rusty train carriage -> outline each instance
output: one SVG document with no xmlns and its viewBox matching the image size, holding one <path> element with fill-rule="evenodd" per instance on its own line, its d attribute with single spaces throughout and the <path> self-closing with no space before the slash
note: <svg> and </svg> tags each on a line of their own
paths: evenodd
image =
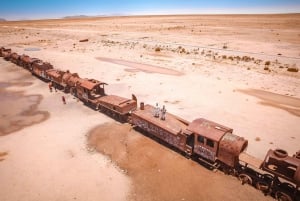
<svg viewBox="0 0 300 201">
<path fill-rule="evenodd" d="M 97 99 L 105 95 L 104 86 L 104 85 L 108 85 L 106 83 L 93 79 L 78 79 L 76 83 L 76 96 L 80 99 L 84 101 L 85 103 L 90 104 L 95 107 L 97 106 Z"/>
<path fill-rule="evenodd" d="M 31 69 L 32 67 L 32 74 L 33 74 L 43 79 L 47 79 L 47 76 L 46 71 L 50 69 L 53 69 L 53 67 L 50 63 L 41 61 L 42 60 L 38 60 L 38 61 L 33 62 Z"/>
<path fill-rule="evenodd" d="M 132 112 L 131 117 L 131 123 L 136 126 L 148 132 L 153 135 L 172 146 L 190 155 L 192 154 L 192 148 L 186 143 L 187 139 L 190 134 L 183 132 L 186 130 L 188 122 L 184 122 L 179 118 L 169 113 L 166 113 L 166 120 L 161 120 L 160 118 L 154 117 L 154 113 L 155 107 L 150 105 L 142 105 L 139 110 Z"/>
<path fill-rule="evenodd" d="M 279 149 L 275 150 L 269 150 L 262 164 L 262 169 L 268 172 L 283 178 L 291 182 L 295 182 L 296 186 L 300 186 L 300 155 L 298 151 L 294 156 L 288 156 L 287 152 L 283 150 Z"/>
<path fill-rule="evenodd" d="M 57 88 L 64 88 L 65 86 L 62 81 L 63 76 L 65 73 L 66 72 L 56 69 L 49 69 L 47 70 L 46 71 L 46 78 L 51 81 L 54 87 Z"/>
<path fill-rule="evenodd" d="M 11 49 L 0 47 L 0 56 L 28 70 L 33 74 L 41 78 L 46 81 L 51 81 L 64 88 L 65 92 L 70 91 L 72 95 L 76 96 L 88 105 L 107 114 L 117 120 L 131 123 L 133 126 L 138 127 L 163 141 L 168 145 L 174 147 L 187 155 L 204 160 L 212 165 L 238 177 L 242 184 L 247 183 L 255 187 L 260 190 L 265 194 L 269 194 L 279 200 L 290 201 L 300 201 L 300 151 L 291 157 L 283 150 L 269 150 L 263 162 L 262 161 L 246 153 L 245 150 L 249 142 L 243 138 L 233 134 L 233 129 L 224 126 L 202 118 L 189 122 L 179 117 L 161 110 L 162 116 L 166 115 L 166 119 L 163 120 L 154 116 L 155 107 L 141 103 L 140 109 L 137 109 L 137 100 L 134 95 L 129 99 L 113 95 L 106 95 L 104 89 L 106 83 L 91 79 L 81 79 L 77 73 L 71 73 L 54 69 L 50 63 L 44 62 L 36 58 L 32 58 L 27 55 L 20 55 L 11 52 Z"/>
<path fill-rule="evenodd" d="M 103 112 L 107 113 L 109 112 L 111 116 L 116 116 L 116 118 L 122 120 L 126 120 L 127 116 L 133 111 L 136 110 L 137 106 L 137 101 L 135 96 L 133 94 L 132 99 L 130 99 L 114 95 L 106 95 L 97 99 L 97 109 L 98 109 Z"/>
<path fill-rule="evenodd" d="M 10 56 L 10 61 L 15 64 L 19 65 L 20 59 L 20 55 L 19 55 L 15 52 L 13 52 Z"/>
<path fill-rule="evenodd" d="M 71 73 L 69 72 L 71 71 L 67 70 L 62 77 L 62 82 L 61 84 L 64 88 L 65 92 L 67 92 L 71 91 L 72 94 L 74 94 L 75 86 L 77 82 L 81 79 L 77 73 Z"/>
<path fill-rule="evenodd" d="M 24 54 L 20 56 L 20 60 L 19 65 L 23 67 L 28 70 L 32 70 L 32 64 L 35 62 L 41 61 L 40 60 L 36 58 L 32 58 L 29 56 Z"/>
<path fill-rule="evenodd" d="M 2 48 L 1 51 L 1 55 L 5 60 L 9 61 L 10 59 L 11 54 L 12 50 L 10 49 Z"/>
</svg>

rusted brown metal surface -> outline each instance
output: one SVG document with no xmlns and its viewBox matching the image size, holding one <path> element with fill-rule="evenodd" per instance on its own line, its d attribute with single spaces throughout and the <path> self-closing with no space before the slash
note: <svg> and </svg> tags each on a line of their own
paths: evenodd
<svg viewBox="0 0 300 201">
<path fill-rule="evenodd" d="M 48 80 L 49 78 L 50 82 L 51 80 L 53 84 L 59 85 L 64 87 L 63 84 L 62 80 L 63 76 L 65 73 L 66 72 L 56 69 L 48 69 L 50 70 L 46 70 L 46 76 Z"/>
<path fill-rule="evenodd" d="M 10 60 L 11 53 L 11 49 L 6 49 L 4 48 L 1 52 L 2 57 L 6 60 L 8 60 L 6 61 Z"/>
<path fill-rule="evenodd" d="M 240 137 L 231 133 L 226 133 L 222 138 L 220 141 L 219 146 L 218 155 L 217 153 L 218 160 L 222 161 L 222 162 L 231 167 L 234 167 L 239 164 L 239 156 L 246 148 L 249 142 L 242 137 Z"/>
<path fill-rule="evenodd" d="M 10 60 L 11 62 L 16 64 L 19 65 L 20 59 L 20 55 L 19 55 L 15 52 L 13 52 L 10 56 Z"/>
<path fill-rule="evenodd" d="M 97 99 L 105 95 L 104 86 L 106 83 L 93 79 L 77 79 L 76 86 L 76 94 L 78 98 L 82 100 L 86 103 L 92 104 L 94 106 L 98 105 L 97 104 Z"/>
<path fill-rule="evenodd" d="M 36 62 L 40 60 L 36 58 L 32 58 L 29 56 L 24 54 L 20 56 L 20 64 L 18 64 L 29 70 L 30 69 L 32 69 L 32 65 L 35 61 Z"/>
<path fill-rule="evenodd" d="M 155 117 L 154 112 L 155 114 L 156 107 L 146 104 L 148 105 L 142 105 L 141 109 L 132 112 L 131 117 L 132 124 L 146 131 L 167 143 L 185 152 L 188 148 L 186 147 L 186 143 L 188 135 L 184 131 L 186 130 L 188 122 L 183 122 L 181 119 L 174 115 L 166 112 L 166 119 L 162 121 L 159 117 Z"/>
<path fill-rule="evenodd" d="M 195 139 L 194 151 L 195 153 L 208 160 L 214 162 L 217 158 L 217 153 L 219 145 L 219 143 L 224 135 L 227 133 L 231 133 L 234 129 L 229 128 L 211 121 L 201 118 L 200 118 L 193 121 L 189 125 L 187 129 L 195 134 L 196 140 Z"/>
<path fill-rule="evenodd" d="M 38 60 L 38 61 L 33 62 L 32 67 L 32 73 L 35 74 L 35 75 L 40 77 L 46 79 L 47 77 L 46 71 L 50 69 L 53 69 L 53 67 L 50 63 L 41 61 L 42 60 Z"/>
<path fill-rule="evenodd" d="M 136 109 L 137 105 L 136 100 L 132 99 L 130 99 L 114 95 L 107 95 L 97 99 L 97 103 L 98 107 L 100 110 L 105 109 L 105 108 L 117 113 L 121 115 L 125 115 L 129 113 L 130 111 L 134 111 Z"/>
<path fill-rule="evenodd" d="M 300 159 L 296 157 L 298 155 L 296 154 L 292 157 L 293 156 L 289 156 L 287 152 L 281 149 L 272 150 L 270 149 L 267 154 L 264 160 L 262 165 L 262 169 L 277 176 L 281 177 L 299 186 L 300 184 Z"/>
<path fill-rule="evenodd" d="M 77 73 L 72 73 L 68 70 L 63 74 L 62 78 L 62 82 L 61 85 L 63 86 L 65 91 L 68 92 L 70 91 L 73 95 L 75 90 L 76 92 L 75 86 L 78 81 L 79 83 L 81 79 Z"/>
<path fill-rule="evenodd" d="M 11 49 L 6 48 L 2 47 L 0 49 L 0 57 L 4 57 L 4 52 L 8 52 L 11 53 Z"/>
</svg>

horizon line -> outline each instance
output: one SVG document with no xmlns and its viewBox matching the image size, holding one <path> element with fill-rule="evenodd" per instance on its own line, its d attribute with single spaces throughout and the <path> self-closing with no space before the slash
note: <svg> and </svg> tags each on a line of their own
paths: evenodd
<svg viewBox="0 0 300 201">
<path fill-rule="evenodd" d="M 135 17 L 150 16 L 172 16 L 177 15 L 181 16 L 196 15 L 295 15 L 300 14 L 300 12 L 262 12 L 258 13 L 252 12 L 247 13 L 243 12 L 239 13 L 235 12 L 229 13 L 230 12 L 226 13 L 214 12 L 216 13 L 152 13 L 146 14 L 148 13 L 125 14 L 119 13 L 121 14 L 109 14 L 89 15 L 83 14 L 73 15 L 69 15 L 58 17 L 41 18 L 23 19 L 7 19 L 3 17 L 0 17 L 0 19 L 4 19 L 4 21 L 0 21 L 1 22 L 10 22 L 27 21 L 31 21 L 50 20 L 71 19 L 94 18 L 97 17 L 101 18 L 102 17 L 132 17 L 137 16 Z"/>
</svg>

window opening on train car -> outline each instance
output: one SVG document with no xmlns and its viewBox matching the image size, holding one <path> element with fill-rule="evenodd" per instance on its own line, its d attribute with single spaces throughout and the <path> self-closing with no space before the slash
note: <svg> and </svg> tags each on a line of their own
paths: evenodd
<svg viewBox="0 0 300 201">
<path fill-rule="evenodd" d="M 193 147 L 194 143 L 194 134 L 191 134 L 193 135 L 189 135 L 187 138 L 187 140 L 186 144 L 192 147 Z"/>
<path fill-rule="evenodd" d="M 206 141 L 206 145 L 207 145 L 213 148 L 214 146 L 214 142 L 212 140 L 208 139 Z"/>
<path fill-rule="evenodd" d="M 204 137 L 202 136 L 198 136 L 198 139 L 197 137 L 198 142 L 202 143 L 203 145 L 204 143 Z"/>
</svg>

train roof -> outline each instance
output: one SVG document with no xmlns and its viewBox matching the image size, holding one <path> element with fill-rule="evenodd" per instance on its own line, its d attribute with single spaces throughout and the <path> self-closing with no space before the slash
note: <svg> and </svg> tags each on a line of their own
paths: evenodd
<svg viewBox="0 0 300 201">
<path fill-rule="evenodd" d="M 47 69 L 47 74 L 55 78 L 58 78 L 62 76 L 60 75 L 64 72 L 56 69 L 49 69 L 48 71 Z"/>
<path fill-rule="evenodd" d="M 110 104 L 121 107 L 127 104 L 128 103 L 132 102 L 134 100 L 126 98 L 114 95 L 108 95 L 106 96 L 101 97 L 101 101 L 104 102 L 110 103 Z"/>
<path fill-rule="evenodd" d="M 147 104 L 148 105 L 145 105 L 143 110 L 137 110 L 133 112 L 133 114 L 159 127 L 164 129 L 173 134 L 176 135 L 184 131 L 187 127 L 187 124 L 190 122 L 185 121 L 185 122 L 180 118 L 174 115 L 167 112 L 165 120 L 162 120 L 159 118 L 154 117 L 154 113 L 155 107 Z"/>
<path fill-rule="evenodd" d="M 232 133 L 233 129 L 229 128 L 214 122 L 207 120 L 203 118 L 200 118 L 196 119 L 190 123 L 187 129 L 199 135 L 203 136 L 212 140 L 215 141 L 219 142 L 224 135 L 224 134 L 229 132 Z"/>
<path fill-rule="evenodd" d="M 103 85 L 107 85 L 106 83 L 93 79 L 82 79 L 80 82 L 80 86 L 89 90 L 91 90 L 98 86 L 102 84 Z"/>
</svg>

